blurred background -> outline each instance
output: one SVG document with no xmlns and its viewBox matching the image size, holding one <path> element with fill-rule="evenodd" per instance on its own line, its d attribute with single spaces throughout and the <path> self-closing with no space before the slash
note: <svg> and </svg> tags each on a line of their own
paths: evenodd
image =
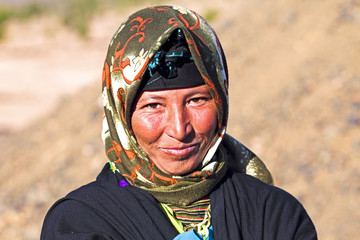
<svg viewBox="0 0 360 240">
<path fill-rule="evenodd" d="M 357 239 L 360 225 L 360 0 L 325 0 L 321 1 L 303 0 L 250 0 L 184 0 L 180 1 L 110 0 L 0 0 L 0 239 L 39 239 L 43 219 L 47 211 L 54 202 L 72 190 L 95 179 L 107 160 L 100 137 L 102 117 L 101 84 L 102 67 L 110 38 L 124 19 L 137 9 L 156 4 L 177 4 L 193 9 L 209 20 L 220 38 L 228 61 L 230 77 L 230 119 L 228 132 L 254 151 L 266 164 L 272 173 L 276 185 L 291 193 L 302 202 L 315 224 L 320 239 Z"/>
</svg>

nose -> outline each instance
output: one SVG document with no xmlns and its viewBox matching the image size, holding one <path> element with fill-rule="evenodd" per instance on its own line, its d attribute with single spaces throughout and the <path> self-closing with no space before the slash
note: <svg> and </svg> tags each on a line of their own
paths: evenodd
<svg viewBox="0 0 360 240">
<path fill-rule="evenodd" d="M 185 141 L 190 137 L 193 130 L 191 123 L 190 118 L 188 111 L 185 106 L 174 104 L 168 113 L 167 123 L 166 134 L 172 138 L 173 138 L 180 141 Z"/>
</svg>

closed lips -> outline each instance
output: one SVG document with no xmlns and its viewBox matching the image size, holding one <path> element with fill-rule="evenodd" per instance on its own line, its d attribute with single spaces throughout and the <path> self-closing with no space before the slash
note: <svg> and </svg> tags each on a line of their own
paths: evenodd
<svg viewBox="0 0 360 240">
<path fill-rule="evenodd" d="M 198 147 L 198 145 L 192 145 L 190 146 L 178 148 L 161 148 L 161 150 L 168 154 L 179 156 L 182 156 L 187 155 L 195 151 Z"/>
</svg>

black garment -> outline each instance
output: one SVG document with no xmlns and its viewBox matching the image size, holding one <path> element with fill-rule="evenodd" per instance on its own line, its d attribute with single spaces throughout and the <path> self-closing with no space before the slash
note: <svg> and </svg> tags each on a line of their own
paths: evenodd
<svg viewBox="0 0 360 240">
<path fill-rule="evenodd" d="M 114 239 L 173 239 L 178 233 L 160 207 L 158 202 L 146 191 L 130 185 L 120 188 L 118 183 L 124 179 L 119 173 L 113 174 L 107 163 L 96 181 L 77 189 L 55 203 L 49 211 L 45 219 L 40 239 L 52 240 L 59 239 Z M 210 195 L 212 211 L 212 221 L 215 239 L 317 239 L 315 228 L 303 207 L 296 199 L 284 191 L 264 183 L 250 176 L 229 170 L 225 178 Z"/>
</svg>

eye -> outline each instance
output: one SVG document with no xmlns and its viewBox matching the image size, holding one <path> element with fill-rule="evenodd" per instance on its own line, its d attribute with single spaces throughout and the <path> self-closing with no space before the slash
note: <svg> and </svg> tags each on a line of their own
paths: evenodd
<svg viewBox="0 0 360 240">
<path fill-rule="evenodd" d="M 160 103 L 150 103 L 143 106 L 143 108 L 157 109 L 158 108 L 161 106 Z"/>
<path fill-rule="evenodd" d="M 194 105 L 196 106 L 201 105 L 205 103 L 210 100 L 208 97 L 193 97 L 195 98 L 191 98 L 189 101 L 189 104 Z"/>
<path fill-rule="evenodd" d="M 206 101 L 206 99 L 202 97 L 196 97 L 198 98 L 193 98 L 189 101 L 196 103 L 200 102 L 201 101 Z"/>
</svg>

